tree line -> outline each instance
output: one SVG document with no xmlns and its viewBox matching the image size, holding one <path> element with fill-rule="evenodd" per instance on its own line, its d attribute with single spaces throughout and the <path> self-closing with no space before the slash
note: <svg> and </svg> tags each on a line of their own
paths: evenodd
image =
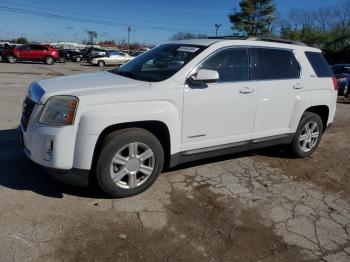
<svg viewBox="0 0 350 262">
<path fill-rule="evenodd" d="M 280 19 L 279 36 L 282 38 L 301 41 L 309 45 L 322 49 L 329 63 L 350 63 L 350 0 L 340 0 L 332 5 L 305 10 L 297 9 L 291 9 L 286 18 Z"/>
<path fill-rule="evenodd" d="M 241 0 L 239 4 L 239 10 L 232 12 L 227 16 L 232 26 L 232 36 L 259 36 L 281 38 L 291 40 L 300 41 L 312 46 L 322 49 L 327 59 L 331 63 L 350 63 L 350 0 L 340 0 L 336 1 L 331 4 L 313 9 L 299 9 L 293 8 L 286 14 L 282 14 L 277 8 L 274 0 Z M 170 40 L 175 40 L 197 38 L 206 38 L 206 35 L 198 35 L 190 33 L 180 32 L 171 37 Z"/>
</svg>

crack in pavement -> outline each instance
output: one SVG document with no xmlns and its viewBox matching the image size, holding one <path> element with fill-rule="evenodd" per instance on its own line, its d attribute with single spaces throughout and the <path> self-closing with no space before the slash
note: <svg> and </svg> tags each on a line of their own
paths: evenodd
<svg viewBox="0 0 350 262">
<path fill-rule="evenodd" d="M 326 258 L 350 248 L 350 203 L 348 199 L 342 199 L 339 195 L 328 192 L 323 192 L 316 186 L 310 183 L 297 181 L 292 177 L 287 176 L 281 169 L 270 167 L 268 163 L 251 158 L 245 157 L 240 159 L 228 160 L 198 167 L 188 168 L 172 174 L 173 187 L 184 190 L 190 197 L 192 188 L 209 183 L 209 190 L 215 193 L 231 197 L 240 203 L 241 207 L 259 209 L 264 224 L 273 227 L 275 233 L 283 238 L 286 243 L 297 246 L 303 249 L 306 256 L 310 258 Z M 236 201 L 232 206 L 238 206 Z M 184 176 L 187 182 L 182 181 Z M 177 180 L 176 176 L 182 178 Z"/>
</svg>

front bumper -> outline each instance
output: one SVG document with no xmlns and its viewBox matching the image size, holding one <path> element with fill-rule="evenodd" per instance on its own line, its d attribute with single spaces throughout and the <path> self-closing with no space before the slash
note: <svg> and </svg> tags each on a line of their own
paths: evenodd
<svg viewBox="0 0 350 262">
<path fill-rule="evenodd" d="M 20 127 L 24 150 L 27 156 L 33 161 L 42 166 L 50 168 L 64 170 L 79 169 L 90 170 L 94 151 L 94 149 L 99 135 L 88 135 L 78 134 L 77 130 L 77 126 L 49 126 L 38 123 L 38 119 L 43 106 L 43 105 L 37 103 L 31 115 L 26 130 L 21 123 Z"/>
<path fill-rule="evenodd" d="M 90 170 L 86 169 L 81 169 L 73 167 L 74 159 L 74 145 L 74 136 L 70 130 L 64 130 L 63 128 L 43 127 L 37 127 L 34 133 L 32 127 L 28 127 L 26 133 L 21 125 L 20 127 L 20 135 L 21 143 L 23 147 L 25 155 L 34 162 L 44 167 L 51 176 L 58 180 L 67 184 L 82 187 L 87 187 L 89 184 L 89 178 Z M 53 144 L 52 154 L 48 157 L 46 150 L 48 141 Z"/>
<path fill-rule="evenodd" d="M 73 168 L 73 164 L 75 140 L 75 135 L 72 127 L 52 127 L 39 124 L 37 120 L 42 106 L 37 104 L 33 112 L 26 130 L 24 128 L 21 123 L 20 127 L 23 141 L 24 151 L 31 160 L 42 166 L 51 168 L 68 170 Z"/>
</svg>

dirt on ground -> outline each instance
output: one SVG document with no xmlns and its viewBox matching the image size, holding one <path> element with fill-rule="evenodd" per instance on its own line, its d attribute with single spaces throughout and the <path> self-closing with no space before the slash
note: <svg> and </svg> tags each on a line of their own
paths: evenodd
<svg viewBox="0 0 350 262">
<path fill-rule="evenodd" d="M 326 132 L 322 140 L 320 148 L 310 157 L 303 159 L 294 159 L 289 156 L 288 152 L 284 152 L 279 147 L 261 150 L 256 153 L 260 158 L 268 162 L 274 167 L 278 167 L 290 175 L 304 181 L 310 181 L 327 190 L 342 194 L 345 197 L 350 197 L 350 100 L 345 100 L 340 98 L 338 102 L 337 113 L 334 122 Z"/>
<path fill-rule="evenodd" d="M 301 249 L 295 246 L 284 243 L 281 237 L 276 236 L 272 229 L 261 223 L 259 214 L 244 209 L 231 206 L 232 200 L 218 194 L 211 193 L 207 186 L 201 186 L 196 188 L 190 198 L 179 192 L 172 192 L 171 197 L 171 204 L 167 207 L 168 227 L 158 231 L 150 231 L 144 228 L 141 221 L 128 223 L 124 221 L 114 222 L 108 221 L 108 214 L 106 220 L 95 219 L 90 217 L 80 221 L 80 225 L 69 229 L 58 243 L 58 247 L 53 257 L 47 256 L 48 261 L 54 257 L 60 257 L 65 261 L 197 261 L 230 261 L 235 262 L 248 261 L 295 262 L 300 254 Z"/>
</svg>

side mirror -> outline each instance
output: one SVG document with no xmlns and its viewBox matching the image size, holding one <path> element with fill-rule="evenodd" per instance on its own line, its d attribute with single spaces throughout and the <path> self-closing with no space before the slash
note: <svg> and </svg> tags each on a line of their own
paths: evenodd
<svg viewBox="0 0 350 262">
<path fill-rule="evenodd" d="M 215 83 L 219 80 L 219 74 L 218 72 L 214 70 L 201 69 L 196 73 L 189 77 L 190 82 L 194 84 Z"/>
</svg>

